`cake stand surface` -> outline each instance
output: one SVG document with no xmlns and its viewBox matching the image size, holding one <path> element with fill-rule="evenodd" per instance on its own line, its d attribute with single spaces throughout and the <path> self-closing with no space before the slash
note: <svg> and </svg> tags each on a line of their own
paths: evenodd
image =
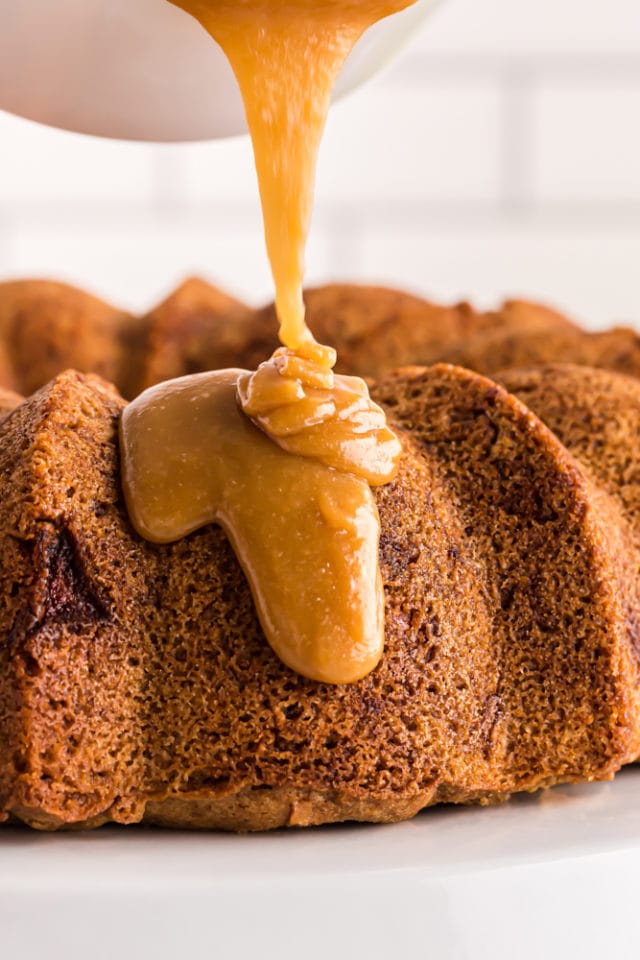
<svg viewBox="0 0 640 960">
<path fill-rule="evenodd" d="M 93 833 L 47 835 L 18 829 L 0 830 L 0 929 L 3 957 L 20 960 L 46 956 L 48 960 L 142 960 L 255 957 L 283 960 L 325 960 L 421 957 L 437 960 L 543 960 L 640 957 L 640 926 L 637 922 L 640 883 L 640 769 L 629 768 L 611 783 L 559 788 L 492 808 L 440 808 L 425 812 L 410 822 L 387 826 L 344 826 L 243 836 L 160 832 L 135 828 L 106 828 Z"/>
</svg>

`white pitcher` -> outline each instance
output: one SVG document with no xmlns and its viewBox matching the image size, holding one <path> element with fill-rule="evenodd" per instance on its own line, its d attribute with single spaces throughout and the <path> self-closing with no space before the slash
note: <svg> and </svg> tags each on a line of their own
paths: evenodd
<svg viewBox="0 0 640 960">
<path fill-rule="evenodd" d="M 195 20 L 165 0 L 0 0 L 0 109 L 60 128 L 107 137 L 154 141 L 206 140 L 236 134 L 245 130 L 244 115 L 236 83 L 223 54 Z M 377 24 L 360 42 L 347 63 L 339 83 L 338 95 L 360 83 L 387 61 L 411 35 L 436 0 L 421 0 L 414 6 Z"/>
</svg>

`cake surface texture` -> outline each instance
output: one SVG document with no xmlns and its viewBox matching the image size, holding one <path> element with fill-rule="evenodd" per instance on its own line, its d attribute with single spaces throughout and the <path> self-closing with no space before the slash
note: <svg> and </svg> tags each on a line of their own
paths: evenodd
<svg viewBox="0 0 640 960">
<path fill-rule="evenodd" d="M 0 690 L 0 808 L 6 817 L 46 829 L 116 822 L 248 830 L 346 820 L 395 821 L 438 801 L 487 803 L 558 782 L 607 778 L 640 753 L 640 714 L 638 674 L 637 519 L 640 474 L 623 439 L 640 418 L 640 383 L 612 373 L 567 366 L 505 375 L 503 386 L 457 366 L 411 367 L 382 379 L 372 388 L 403 440 L 404 456 L 397 481 L 376 491 L 382 529 L 380 561 L 386 596 L 386 650 L 381 664 L 368 678 L 342 687 L 307 681 L 282 665 L 263 639 L 244 577 L 223 531 L 212 525 L 168 547 L 140 540 L 129 524 L 120 493 L 117 427 L 124 400 L 97 376 L 65 372 L 11 411 L 0 424 L 0 475 L 2 479 L 2 686 Z M 609 421 L 601 403 L 624 412 L 590 444 L 590 419 Z"/>
<path fill-rule="evenodd" d="M 318 337 L 338 346 L 343 371 L 370 376 L 371 391 L 402 439 L 403 456 L 397 480 L 375 491 L 381 523 L 380 564 L 386 600 L 385 655 L 373 674 L 355 683 L 337 687 L 304 679 L 283 665 L 264 640 L 243 573 L 222 530 L 212 525 L 170 545 L 148 544 L 132 530 L 121 494 L 117 427 L 125 399 L 160 380 L 218 366 L 256 366 L 275 345 L 272 308 L 254 311 L 200 280 L 191 280 L 149 314 L 137 318 L 62 284 L 28 281 L 0 284 L 0 451 L 2 560 L 0 564 L 0 817 L 45 829 L 97 826 L 108 821 L 182 827 L 251 830 L 349 820 L 395 822 L 437 802 L 498 802 L 516 791 L 607 778 L 640 755 L 640 453 L 640 380 L 640 356 L 632 330 L 590 335 L 551 309 L 515 300 L 483 315 L 464 304 L 446 309 L 397 291 L 349 286 L 322 287 L 307 294 L 310 325 Z M 436 360 L 455 356 L 480 369 L 504 362 L 495 379 Z"/>
<path fill-rule="evenodd" d="M 149 313 L 136 317 L 68 285 L 47 281 L 28 280 L 0 283 L 0 385 L 28 395 L 68 368 L 98 374 L 114 384 L 127 400 L 162 380 L 213 369 L 236 367 L 253 369 L 278 347 L 274 306 L 254 310 L 205 281 L 195 278 L 186 281 Z M 506 369 L 553 363 L 572 363 L 608 369 L 640 377 L 640 337 L 629 327 L 591 333 L 549 307 L 520 300 L 508 300 L 495 310 L 480 313 L 467 303 L 443 307 L 411 294 L 386 288 L 345 284 L 334 284 L 305 291 L 308 324 L 317 339 L 338 349 L 337 372 L 377 378 L 401 366 L 452 363 L 490 375 Z"/>
</svg>

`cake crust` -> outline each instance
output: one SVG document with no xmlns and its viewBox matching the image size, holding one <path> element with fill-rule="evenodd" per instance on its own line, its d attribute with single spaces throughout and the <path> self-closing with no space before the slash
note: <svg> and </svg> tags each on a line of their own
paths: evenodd
<svg viewBox="0 0 640 960">
<path fill-rule="evenodd" d="M 632 602 L 617 557 L 621 538 L 630 537 L 629 521 L 561 442 L 520 400 L 497 384 L 457 367 L 408 368 L 373 387 L 403 437 L 404 455 L 398 480 L 376 492 L 382 527 L 380 561 L 386 596 L 386 651 L 380 666 L 363 681 L 339 688 L 312 682 L 292 673 L 275 657 L 262 636 L 246 582 L 224 534 L 214 525 L 168 547 L 141 541 L 130 526 L 121 498 L 116 430 L 123 400 L 99 378 L 68 372 L 20 405 L 0 425 L 0 473 L 5 493 L 1 508 L 0 615 L 5 628 L 0 649 L 0 807 L 5 816 L 44 829 L 91 827 L 110 820 L 199 828 L 253 830 L 355 819 L 386 822 L 404 818 L 435 802 L 497 802 L 516 790 L 532 790 L 558 782 L 607 778 L 639 753 L 637 652 L 629 620 Z"/>
<path fill-rule="evenodd" d="M 71 286 L 50 281 L 28 280 L 0 283 L 0 384 L 28 395 L 66 368 L 97 373 L 116 385 L 123 397 L 132 399 L 149 386 L 170 378 L 210 370 L 236 367 L 254 369 L 277 349 L 277 322 L 273 305 L 255 310 L 200 278 L 189 278 L 149 313 L 135 317 Z M 331 284 L 304 291 L 308 324 L 317 339 L 338 349 L 338 372 L 376 378 L 400 366 L 446 361 L 490 373 L 536 355 L 544 362 L 571 360 L 570 351 L 578 350 L 593 365 L 640 372 L 640 362 L 631 331 L 618 331 L 606 350 L 561 313 L 539 304 L 510 299 L 496 310 L 481 312 L 464 302 L 451 306 L 439 305 L 412 294 L 390 288 L 349 284 Z"/>
</svg>

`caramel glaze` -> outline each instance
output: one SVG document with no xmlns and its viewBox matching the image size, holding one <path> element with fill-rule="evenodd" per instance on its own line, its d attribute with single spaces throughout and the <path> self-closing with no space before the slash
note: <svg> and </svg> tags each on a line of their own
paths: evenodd
<svg viewBox="0 0 640 960">
<path fill-rule="evenodd" d="M 237 384 L 250 376 L 246 371 L 224 370 L 177 379 L 149 389 L 124 410 L 121 435 L 122 471 L 125 496 L 132 522 L 141 536 L 158 543 L 174 541 L 215 520 L 225 529 L 249 582 L 263 630 L 274 651 L 289 667 L 312 679 L 332 683 L 348 683 L 367 675 L 378 663 L 383 647 L 383 596 L 378 564 L 379 519 L 369 481 L 353 473 L 334 469 L 312 457 L 293 456 L 274 443 L 243 414 L 237 402 Z"/>
<path fill-rule="evenodd" d="M 227 532 L 250 585 L 268 643 L 287 665 L 313 680 L 343 684 L 362 678 L 377 665 L 383 649 L 383 598 L 378 563 L 379 518 L 370 486 L 388 482 L 394 477 L 401 447 L 361 379 L 334 376 L 335 350 L 317 343 L 305 324 L 302 291 L 305 244 L 310 220 L 317 153 L 335 78 L 358 37 L 375 21 L 410 4 L 410 0 L 174 0 L 200 21 L 226 52 L 241 88 L 253 144 L 264 218 L 266 244 L 274 278 L 282 347 L 255 371 L 221 371 L 172 381 L 146 391 L 124 411 L 121 434 L 124 490 L 132 522 L 142 536 L 159 543 L 177 539 L 216 520 Z"/>
<path fill-rule="evenodd" d="M 366 29 L 384 17 L 411 5 L 415 0 L 171 0 L 195 17 L 220 45 L 234 70 L 242 95 L 253 146 L 263 213 L 266 245 L 275 282 L 277 312 L 280 323 L 280 341 L 294 350 L 310 335 L 305 326 L 302 293 L 305 245 L 311 216 L 317 155 L 335 82 L 347 56 Z"/>
<path fill-rule="evenodd" d="M 335 375 L 332 370 L 336 358 L 335 351 L 312 342 L 295 351 L 281 348 L 254 373 L 242 375 L 238 381 L 238 395 L 243 411 L 276 443 L 289 452 L 305 458 L 313 458 L 337 470 L 355 474 L 375 486 L 389 482 L 394 477 L 401 450 L 397 436 L 387 427 L 385 413 L 371 400 L 366 383 L 361 378 Z M 317 356 L 330 350 L 329 365 Z"/>
</svg>

